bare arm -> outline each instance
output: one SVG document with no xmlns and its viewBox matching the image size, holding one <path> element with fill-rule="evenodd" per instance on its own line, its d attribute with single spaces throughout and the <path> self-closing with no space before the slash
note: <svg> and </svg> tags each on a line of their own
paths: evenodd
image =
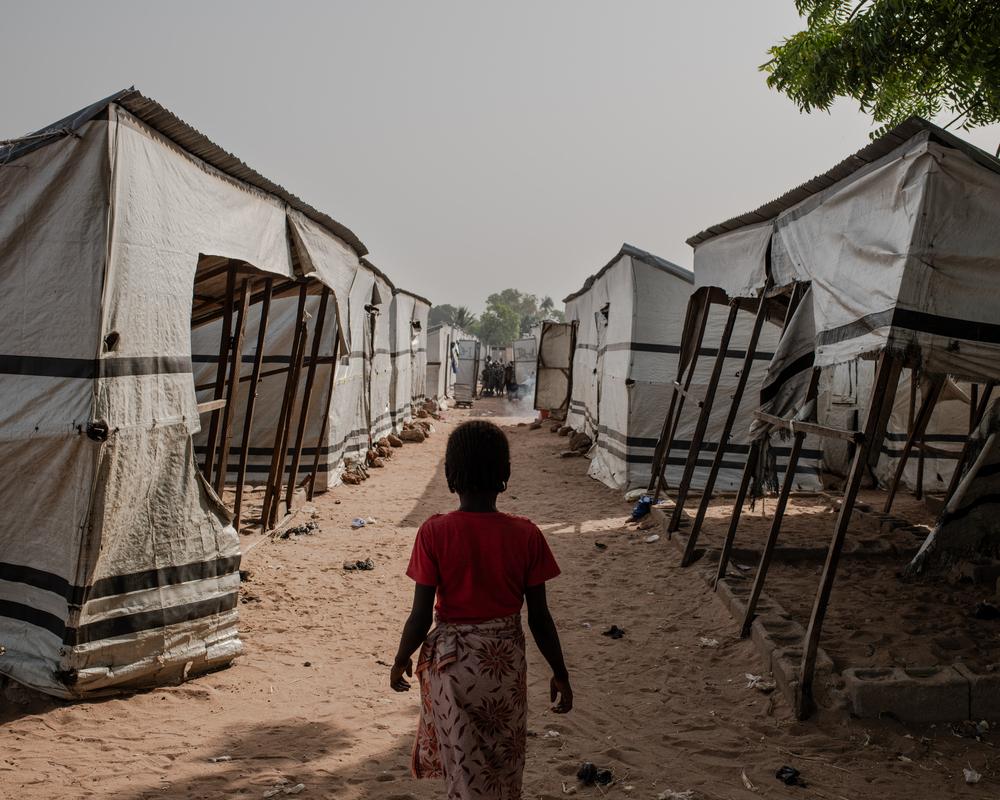
<svg viewBox="0 0 1000 800">
<path fill-rule="evenodd" d="M 550 694 L 552 702 L 557 704 L 552 709 L 558 713 L 566 713 L 573 708 L 573 694 L 557 630 L 547 604 L 544 582 L 537 586 L 529 587 L 525 593 L 528 609 L 528 624 L 533 637 L 540 651 L 554 673 L 550 683 Z"/>
<path fill-rule="evenodd" d="M 403 677 L 404 673 L 412 677 L 412 655 L 425 640 L 433 620 L 433 609 L 436 587 L 416 584 L 411 612 L 404 625 L 397 654 L 390 673 L 390 687 L 398 692 L 409 691 L 410 683 Z"/>
</svg>

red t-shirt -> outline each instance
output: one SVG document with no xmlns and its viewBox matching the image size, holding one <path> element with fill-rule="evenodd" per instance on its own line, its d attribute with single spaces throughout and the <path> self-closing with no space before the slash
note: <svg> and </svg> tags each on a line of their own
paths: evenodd
<svg viewBox="0 0 1000 800">
<path fill-rule="evenodd" d="M 457 511 L 446 514 L 432 516 L 419 528 L 406 574 L 418 584 L 437 587 L 436 613 L 442 621 L 454 623 L 478 623 L 520 613 L 526 588 L 544 583 L 561 573 L 542 532 L 528 519 L 498 512 L 482 513 Z"/>
</svg>

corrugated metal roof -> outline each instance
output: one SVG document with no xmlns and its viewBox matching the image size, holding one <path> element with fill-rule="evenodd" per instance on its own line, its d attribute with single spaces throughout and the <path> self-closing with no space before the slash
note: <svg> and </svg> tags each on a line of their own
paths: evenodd
<svg viewBox="0 0 1000 800">
<path fill-rule="evenodd" d="M 824 173 L 804 183 L 772 201 L 756 209 L 706 229 L 688 239 L 687 244 L 694 247 L 717 236 L 750 225 L 772 220 L 788 208 L 846 178 L 858 170 L 886 155 L 915 136 L 925 133 L 933 140 L 946 146 L 960 150 L 982 166 L 1000 174 L 1000 160 L 921 117 L 911 117 Z"/>
<path fill-rule="evenodd" d="M 673 275 L 693 284 L 694 276 L 692 272 L 686 269 L 646 251 L 624 242 L 619 252 L 596 273 L 588 278 L 580 289 L 564 298 L 562 303 L 567 303 L 588 291 L 599 278 L 625 255 L 629 256 L 649 265 Z"/>
<path fill-rule="evenodd" d="M 8 163 L 64 135 L 70 135 L 83 124 L 98 117 L 110 104 L 119 105 L 186 151 L 226 174 L 279 198 L 323 227 L 346 243 L 360 256 L 366 255 L 368 250 L 361 240 L 348 228 L 260 174 L 155 101 L 146 97 L 133 87 L 116 93 L 34 133 L 8 143 L 0 148 L 0 164 Z"/>
</svg>

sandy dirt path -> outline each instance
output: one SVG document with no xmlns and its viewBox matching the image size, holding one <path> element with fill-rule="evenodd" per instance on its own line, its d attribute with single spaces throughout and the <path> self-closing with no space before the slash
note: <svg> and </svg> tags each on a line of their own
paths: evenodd
<svg viewBox="0 0 1000 800">
<path fill-rule="evenodd" d="M 440 783 L 414 781 L 407 772 L 418 694 L 397 695 L 387 690 L 387 675 L 413 588 L 403 574 L 416 528 L 428 515 L 454 506 L 442 477 L 446 433 L 470 413 L 494 417 L 507 410 L 503 400 L 481 400 L 472 412 L 451 412 L 427 443 L 407 446 L 361 487 L 341 487 L 317 499 L 318 534 L 256 545 L 243 559 L 252 579 L 244 585 L 241 611 L 246 653 L 232 668 L 173 687 L 92 703 L 69 705 L 48 703 L 0 709 L 0 798 L 264 798 L 275 787 L 304 785 L 298 797 L 395 800 L 444 796 Z M 832 714 L 804 723 L 795 722 L 782 698 L 747 689 L 745 673 L 763 671 L 753 647 L 735 636 L 735 623 L 698 577 L 678 569 L 676 553 L 665 540 L 650 545 L 620 529 L 627 507 L 617 493 L 586 477 L 587 460 L 558 458 L 565 440 L 498 415 L 510 434 L 515 473 L 501 508 L 534 518 L 548 537 L 565 573 L 550 586 L 551 605 L 561 632 L 578 704 L 571 716 L 558 717 L 547 710 L 547 673 L 534 645 L 529 645 L 530 732 L 525 798 L 562 798 L 566 794 L 647 798 L 690 790 L 693 798 L 881 798 L 997 797 L 1000 791 L 994 747 L 953 736 L 946 726 L 917 730 L 891 722 L 867 723 Z M 584 759 L 613 768 L 618 782 L 607 790 L 576 788 L 575 772 Z M 786 763 L 800 769 L 810 788 L 787 788 L 775 779 L 774 771 Z M 343 561 L 370 557 L 377 563 L 373 572 L 344 572 Z M 985 776 L 978 786 L 966 786 L 961 770 L 970 764 Z M 628 635 L 616 642 L 600 634 L 613 623 L 625 628 Z M 375 516 L 377 525 L 352 532 L 351 518 Z M 717 638 L 719 647 L 702 647 L 700 637 Z"/>
</svg>

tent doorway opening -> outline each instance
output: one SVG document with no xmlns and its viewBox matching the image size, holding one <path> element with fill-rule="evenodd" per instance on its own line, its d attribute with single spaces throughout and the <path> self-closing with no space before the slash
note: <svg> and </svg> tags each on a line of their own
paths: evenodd
<svg viewBox="0 0 1000 800">
<path fill-rule="evenodd" d="M 195 435 L 198 466 L 204 481 L 232 513 L 234 526 L 238 531 L 244 519 L 255 520 L 265 531 L 280 522 L 279 508 L 284 501 L 284 514 L 292 511 L 298 475 L 303 466 L 309 410 L 330 397 L 316 399 L 317 369 L 325 365 L 329 374 L 327 394 L 332 393 L 336 349 L 331 357 L 321 358 L 318 351 L 325 327 L 336 332 L 337 321 L 330 290 L 317 282 L 266 272 L 246 262 L 214 255 L 200 255 L 194 281 L 191 324 L 192 359 L 200 430 Z M 304 485 L 311 494 L 326 434 L 324 425 L 312 451 L 312 469 Z M 265 485 L 264 497 L 246 492 L 247 484 Z"/>
</svg>

